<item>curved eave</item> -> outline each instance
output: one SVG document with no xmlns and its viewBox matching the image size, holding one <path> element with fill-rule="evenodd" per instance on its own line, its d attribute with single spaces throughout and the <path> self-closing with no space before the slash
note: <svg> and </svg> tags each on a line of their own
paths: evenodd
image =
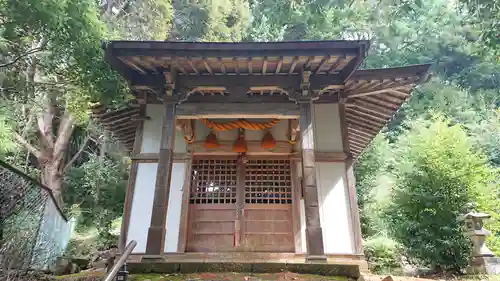
<svg viewBox="0 0 500 281">
<path fill-rule="evenodd" d="M 358 70 L 346 84 L 345 91 L 347 98 L 347 102 L 345 108 L 345 118 L 347 125 L 347 133 L 350 153 L 355 157 L 359 156 L 385 125 L 389 123 L 403 104 L 409 99 L 414 88 L 428 79 L 428 71 L 431 64 L 422 64 L 402 67 L 379 69 Z"/>
</svg>

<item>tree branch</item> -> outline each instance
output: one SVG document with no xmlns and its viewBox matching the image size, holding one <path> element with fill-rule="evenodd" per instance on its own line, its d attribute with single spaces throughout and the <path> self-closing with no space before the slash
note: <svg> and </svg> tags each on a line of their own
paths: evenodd
<svg viewBox="0 0 500 281">
<path fill-rule="evenodd" d="M 82 144 L 77 152 L 65 166 L 62 171 L 62 174 L 64 174 L 71 168 L 72 164 L 76 161 L 87 146 L 91 138 L 90 139 L 90 135 L 88 135 L 85 140 Z"/>
<path fill-rule="evenodd" d="M 56 161 L 63 159 L 64 153 L 67 149 L 67 146 L 71 137 L 74 127 L 74 117 L 70 114 L 65 114 L 62 119 L 59 128 L 56 141 L 55 140 L 53 159 Z"/>
<path fill-rule="evenodd" d="M 42 48 L 40 47 L 36 47 L 38 48 L 34 48 L 27 51 L 21 55 L 17 57 L 12 61 L 4 64 L 0 64 L 0 68 L 7 67 L 14 64 L 18 61 L 24 57 L 28 56 L 35 53 L 42 51 Z"/>
<path fill-rule="evenodd" d="M 27 141 L 20 135 L 16 132 L 14 132 L 14 136 L 17 141 L 21 144 L 36 157 L 39 159 L 42 158 L 42 153 L 36 148 Z"/>
<path fill-rule="evenodd" d="M 44 107 L 44 111 L 41 116 L 39 116 L 38 120 L 38 124 L 41 135 L 42 141 L 49 150 L 51 150 L 54 148 L 53 125 L 53 119 L 55 115 L 55 100 L 51 94 L 47 94 L 43 96 L 44 103 L 43 101 Z"/>
</svg>

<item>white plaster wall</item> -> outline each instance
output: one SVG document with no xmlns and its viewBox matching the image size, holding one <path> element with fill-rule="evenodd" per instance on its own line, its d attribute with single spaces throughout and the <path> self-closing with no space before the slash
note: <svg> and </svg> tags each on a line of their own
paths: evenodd
<svg viewBox="0 0 500 281">
<path fill-rule="evenodd" d="M 172 170 L 172 174 L 170 190 L 169 197 L 168 208 L 166 220 L 166 233 L 165 239 L 164 252 L 177 252 L 178 248 L 180 225 L 181 217 L 182 197 L 185 175 L 186 163 L 173 163 Z"/>
<path fill-rule="evenodd" d="M 320 208 L 320 218 L 323 232 L 324 248 L 326 254 L 353 254 L 354 250 L 349 211 L 349 202 L 345 174 L 345 163 L 323 162 L 317 164 L 317 175 L 318 193 Z"/>
<path fill-rule="evenodd" d="M 137 177 L 135 183 L 134 193 L 132 201 L 132 206 L 130 214 L 130 219 L 127 237 L 127 244 L 132 240 L 136 240 L 138 245 L 134 248 L 133 253 L 144 253 L 146 249 L 147 237 L 151 219 L 157 169 L 157 163 L 138 163 Z"/>
<path fill-rule="evenodd" d="M 146 108 L 146 115 L 150 117 L 150 119 L 144 121 L 144 129 L 141 150 L 142 153 L 157 153 L 159 152 L 161 137 L 162 122 L 163 110 L 163 105 L 159 104 L 148 104 Z M 183 134 L 181 131 L 176 130 L 174 149 L 175 153 L 184 152 L 186 149 L 186 145 Z"/>
<path fill-rule="evenodd" d="M 341 131 L 339 113 L 339 109 L 337 104 L 314 104 L 314 111 L 315 135 L 315 150 L 323 152 L 339 152 L 343 151 Z"/>
<path fill-rule="evenodd" d="M 318 196 L 320 207 L 320 218 L 322 227 L 325 253 L 330 254 L 350 254 L 354 253 L 352 230 L 350 219 L 350 206 L 346 181 L 345 164 L 336 162 L 320 162 L 316 165 Z M 339 109 L 337 104 L 315 104 L 313 111 L 315 131 L 315 150 L 321 152 L 343 152 L 341 128 L 339 114 Z"/>
<path fill-rule="evenodd" d="M 307 249 L 306 232 L 306 228 L 305 209 L 305 204 L 304 199 L 300 199 L 299 204 L 300 224 L 300 231 L 301 241 L 302 253 L 307 253 Z"/>
</svg>

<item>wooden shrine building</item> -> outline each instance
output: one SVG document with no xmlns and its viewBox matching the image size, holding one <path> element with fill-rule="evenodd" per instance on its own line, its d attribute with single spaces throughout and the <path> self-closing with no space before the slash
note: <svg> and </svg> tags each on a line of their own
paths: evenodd
<svg viewBox="0 0 500 281">
<path fill-rule="evenodd" d="M 429 65 L 415 65 L 395 68 L 359 70 L 369 47 L 369 41 L 318 41 L 251 43 L 213 43 L 112 41 L 105 46 L 107 62 L 127 80 L 135 99 L 126 108 L 110 111 L 102 107 L 94 108 L 93 114 L 130 152 L 132 163 L 121 231 L 121 246 L 132 240 L 139 242 L 130 259 L 140 264 L 153 260 L 164 265 L 173 264 L 182 270 L 186 264 L 237 263 L 244 269 L 257 270 L 258 266 L 273 265 L 293 269 L 294 265 L 348 266 L 340 274 L 355 276 L 359 269 L 365 267 L 353 169 L 353 162 L 410 95 L 413 88 L 426 80 Z"/>
</svg>

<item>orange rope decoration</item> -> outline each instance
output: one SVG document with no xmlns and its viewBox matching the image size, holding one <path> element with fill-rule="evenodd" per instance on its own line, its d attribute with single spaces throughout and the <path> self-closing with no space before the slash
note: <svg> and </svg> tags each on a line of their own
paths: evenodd
<svg viewBox="0 0 500 281">
<path fill-rule="evenodd" d="M 235 129 L 244 129 L 257 131 L 271 128 L 275 125 L 281 121 L 279 119 L 275 119 L 271 121 L 264 123 L 253 123 L 243 119 L 237 120 L 227 123 L 218 123 L 211 121 L 207 119 L 202 119 L 203 123 L 210 129 L 217 131 L 229 131 Z"/>
</svg>

